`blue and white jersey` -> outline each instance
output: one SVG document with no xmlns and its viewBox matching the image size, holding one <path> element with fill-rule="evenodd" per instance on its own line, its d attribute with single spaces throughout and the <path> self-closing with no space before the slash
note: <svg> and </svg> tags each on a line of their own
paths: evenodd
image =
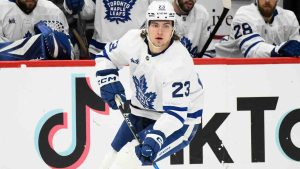
<svg viewBox="0 0 300 169">
<path fill-rule="evenodd" d="M 130 84 L 132 93 L 131 100 L 131 112 L 135 115 L 152 119 L 156 121 L 154 128 L 163 131 L 167 137 L 185 124 L 199 124 L 202 115 L 203 103 L 203 86 L 194 68 L 193 60 L 185 47 L 178 41 L 173 41 L 171 45 L 163 52 L 156 55 L 152 55 L 148 53 L 148 48 L 147 41 L 140 36 L 141 30 L 136 30 L 130 31 L 118 40 L 106 45 L 104 50 L 96 57 L 96 70 L 102 70 L 116 68 L 121 68 L 126 65 L 129 65 L 130 71 Z"/>
<path fill-rule="evenodd" d="M 29 14 L 25 14 L 16 4 L 13 0 L 1 0 L 0 3 L 0 42 L 16 41 L 21 39 L 30 37 L 35 35 L 34 25 L 40 21 L 44 21 L 47 25 L 54 30 L 68 34 L 69 28 L 66 17 L 62 11 L 54 4 L 50 1 L 46 0 L 38 0 L 37 4 L 34 10 Z"/>
<path fill-rule="evenodd" d="M 149 5 L 153 0 L 113 0 L 115 1 L 107 0 L 85 0 L 85 4 L 83 9 L 81 13 L 82 17 L 88 19 L 94 18 L 94 32 L 89 48 L 90 53 L 95 54 L 99 53 L 100 51 L 104 49 L 105 44 L 114 40 L 119 39 L 123 35 L 130 29 L 137 29 L 141 27 L 144 23 L 146 19 L 146 12 Z"/>
<path fill-rule="evenodd" d="M 176 33 L 178 34 L 181 39 L 182 44 L 187 48 L 190 53 L 192 57 L 195 57 L 197 53 L 199 53 L 202 49 L 206 42 L 209 36 L 210 32 L 208 31 L 209 21 L 209 14 L 205 8 L 205 7 L 197 3 L 196 2 L 193 8 L 189 13 L 188 15 L 180 15 L 182 16 L 177 15 Z"/>
<path fill-rule="evenodd" d="M 296 40 L 300 41 L 299 28 L 299 24 L 295 15 L 292 11 L 287 10 L 280 8 L 282 7 L 277 6 L 271 23 L 266 23 L 263 18 L 255 4 L 249 4 L 251 5 L 244 6 L 238 9 L 236 13 L 232 22 L 230 35 L 228 41 L 223 41 L 215 45 L 217 57 L 270 57 L 271 52 L 275 45 L 279 45 L 284 42 L 290 40 Z"/>
</svg>

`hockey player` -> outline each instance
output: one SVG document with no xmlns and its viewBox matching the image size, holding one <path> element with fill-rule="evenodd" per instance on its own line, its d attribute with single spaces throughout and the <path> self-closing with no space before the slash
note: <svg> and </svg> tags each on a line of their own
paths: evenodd
<svg viewBox="0 0 300 169">
<path fill-rule="evenodd" d="M 67 35 L 68 33 L 68 26 L 67 21 L 62 11 L 50 1 L 46 0 L 0 0 L 0 60 L 20 60 L 43 59 L 70 59 L 72 56 L 71 45 Z"/>
<path fill-rule="evenodd" d="M 134 29 L 129 31 L 118 40 L 107 44 L 102 52 L 96 56 L 96 75 L 100 90 L 101 97 L 111 108 L 116 109 L 118 108 L 115 101 L 115 95 L 119 95 L 125 103 L 126 99 L 124 89 L 118 78 L 118 70 L 124 66 L 129 65 L 130 73 L 130 83 L 132 92 L 131 101 L 131 113 L 129 116 L 131 122 L 137 131 L 142 141 L 142 145 L 138 145 L 125 122 L 120 127 L 111 145 L 112 149 L 105 158 L 100 168 L 103 169 L 135 169 L 140 167 L 163 159 L 173 154 L 187 146 L 196 134 L 202 114 L 203 108 L 203 87 L 198 75 L 194 69 L 193 60 L 186 48 L 180 43 L 179 38 L 174 31 L 175 15 L 176 15 L 172 6 L 168 1 L 153 1 L 148 8 L 146 16 L 147 20 L 146 25 L 146 29 Z"/>
<path fill-rule="evenodd" d="M 294 13 L 291 11 L 282 9 L 281 7 L 277 6 L 277 0 L 255 0 L 255 3 L 240 7 L 236 13 L 232 22 L 230 35 L 228 41 L 223 41 L 215 45 L 217 57 L 269 57 L 300 56 L 300 45 L 299 24 Z"/>
<path fill-rule="evenodd" d="M 173 6 L 175 11 L 178 16 L 177 17 L 176 31 L 180 37 L 181 41 L 188 50 L 190 53 L 192 57 L 197 57 L 196 56 L 201 50 L 207 40 L 209 36 L 208 25 L 209 27 L 209 15 L 205 7 L 196 2 L 196 0 L 173 0 Z"/>
<path fill-rule="evenodd" d="M 117 0 L 113 1 L 107 0 L 64 0 L 64 6 L 67 12 L 71 14 L 77 14 L 79 11 L 82 18 L 86 19 L 90 19 L 94 18 L 94 33 L 92 38 L 90 41 L 89 50 L 91 58 L 95 58 L 95 55 L 104 49 L 104 47 L 107 43 L 120 38 L 123 35 L 130 29 L 138 29 L 144 24 L 145 20 L 144 14 L 146 11 L 148 6 L 152 0 Z"/>
</svg>

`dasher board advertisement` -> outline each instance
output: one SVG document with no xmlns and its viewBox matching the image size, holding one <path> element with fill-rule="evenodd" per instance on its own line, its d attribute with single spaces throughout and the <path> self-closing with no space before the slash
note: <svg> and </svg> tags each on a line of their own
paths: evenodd
<svg viewBox="0 0 300 169">
<path fill-rule="evenodd" d="M 196 67 L 205 89 L 204 110 L 200 129 L 191 144 L 182 151 L 157 163 L 161 169 L 221 169 L 225 168 L 234 169 L 264 169 L 269 168 L 292 169 L 298 169 L 300 165 L 300 59 L 284 62 L 280 60 L 264 60 L 246 59 L 242 60 L 226 59 L 195 60 Z M 9 169 L 28 168 L 37 169 L 62 168 L 97 169 L 105 155 L 116 132 L 123 119 L 119 111 L 109 109 L 99 96 L 99 90 L 95 80 L 95 72 L 92 61 L 84 62 L 61 61 L 59 64 L 48 61 L 38 62 L 30 61 L 22 62 L 21 66 L 5 64 L 0 64 L 0 169 Z M 126 67 L 120 70 L 120 79 L 124 86 L 127 96 L 131 95 L 129 83 L 129 69 Z M 145 169 L 154 168 L 148 165 Z"/>
</svg>

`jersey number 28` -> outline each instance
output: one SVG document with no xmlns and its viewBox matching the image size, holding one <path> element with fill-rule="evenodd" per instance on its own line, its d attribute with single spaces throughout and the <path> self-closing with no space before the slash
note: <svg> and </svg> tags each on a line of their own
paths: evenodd
<svg viewBox="0 0 300 169">
<path fill-rule="evenodd" d="M 253 33 L 251 26 L 247 23 L 243 23 L 240 25 L 235 25 L 233 29 L 235 30 L 233 31 L 236 31 L 234 36 L 236 40 L 237 39 L 239 38 L 243 35 L 245 35 Z"/>
<path fill-rule="evenodd" d="M 174 87 L 175 89 L 172 93 L 172 97 L 179 97 L 188 96 L 190 92 L 190 81 L 185 81 L 187 82 L 182 83 L 184 82 L 174 82 L 172 85 L 173 89 Z"/>
</svg>

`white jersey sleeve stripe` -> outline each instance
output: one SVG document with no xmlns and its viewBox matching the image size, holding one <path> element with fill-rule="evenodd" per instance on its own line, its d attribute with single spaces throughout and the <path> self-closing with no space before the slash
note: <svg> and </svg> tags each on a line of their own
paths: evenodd
<svg viewBox="0 0 300 169">
<path fill-rule="evenodd" d="M 239 46 L 240 50 L 242 48 L 245 43 L 251 40 L 256 37 L 260 37 L 260 35 L 258 34 L 254 34 L 248 37 L 243 40 L 242 41 Z"/>
<path fill-rule="evenodd" d="M 98 40 L 92 39 L 91 38 L 90 43 L 89 45 L 94 47 L 95 48 L 100 51 L 103 50 L 104 50 L 106 43 L 102 43 L 97 41 Z"/>
<path fill-rule="evenodd" d="M 265 42 L 261 40 L 261 41 L 256 42 L 249 47 L 248 48 L 245 53 L 244 56 L 245 57 L 247 57 L 250 50 L 259 43 L 263 42 Z"/>
<path fill-rule="evenodd" d="M 249 51 L 253 56 L 253 52 L 250 52 L 252 48 L 253 48 L 260 42 L 264 42 L 264 40 L 259 34 L 255 33 L 250 35 L 245 38 L 241 39 L 240 42 L 239 48 L 242 52 L 242 54 L 244 57 L 248 57 Z"/>
<path fill-rule="evenodd" d="M 194 118 L 195 119 L 202 116 L 203 110 L 204 109 L 201 109 L 193 113 L 188 113 L 187 116 L 189 118 Z"/>
<path fill-rule="evenodd" d="M 183 124 L 184 122 L 186 120 L 177 113 L 173 111 L 167 111 L 164 113 L 166 113 L 176 118 Z"/>
<path fill-rule="evenodd" d="M 105 58 L 111 61 L 111 60 L 107 54 L 106 50 L 103 50 L 101 53 L 97 54 L 96 54 L 95 58 Z"/>
<path fill-rule="evenodd" d="M 107 54 L 106 50 L 103 50 L 100 54 L 96 55 L 95 61 L 96 63 L 97 70 L 102 70 L 113 69 L 117 69 L 117 68 L 113 63 Z"/>
<path fill-rule="evenodd" d="M 183 107 L 169 106 L 163 106 L 163 109 L 166 111 L 170 110 L 181 111 L 187 111 L 187 107 Z"/>
<path fill-rule="evenodd" d="M 163 108 L 165 112 L 166 113 L 170 115 L 175 117 L 176 118 L 183 124 L 186 118 L 187 114 L 186 111 L 187 113 L 187 107 L 183 107 L 171 106 L 163 106 Z"/>
</svg>

